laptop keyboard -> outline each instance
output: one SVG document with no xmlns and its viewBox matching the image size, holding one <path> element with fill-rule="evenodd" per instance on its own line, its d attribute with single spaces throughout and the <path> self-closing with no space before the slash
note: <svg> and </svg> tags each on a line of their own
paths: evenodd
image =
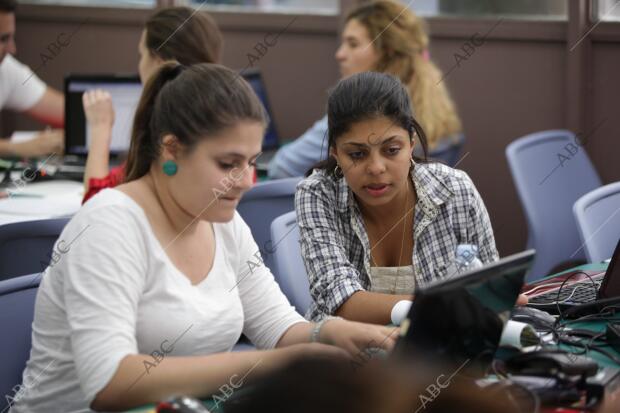
<svg viewBox="0 0 620 413">
<path fill-rule="evenodd" d="M 529 303 L 537 304 L 554 303 L 556 302 L 575 303 L 579 304 L 592 302 L 596 300 L 598 291 L 602 282 L 602 279 L 594 280 L 595 287 L 591 280 L 564 285 L 558 298 L 558 289 L 533 297 L 529 297 Z"/>
</svg>

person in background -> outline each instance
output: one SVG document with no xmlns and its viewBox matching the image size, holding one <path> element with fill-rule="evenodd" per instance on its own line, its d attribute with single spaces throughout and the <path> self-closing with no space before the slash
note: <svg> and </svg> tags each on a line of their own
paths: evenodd
<svg viewBox="0 0 620 413">
<path fill-rule="evenodd" d="M 64 127 L 64 96 L 58 91 L 48 86 L 29 68 L 21 63 L 12 55 L 16 53 L 15 35 L 16 31 L 15 12 L 18 3 L 14 0 L 0 0 L 0 110 L 8 109 L 18 112 L 22 112 L 42 122 L 55 127 Z M 0 139 L 0 156 L 25 157 L 40 157 L 51 153 L 61 154 L 64 149 L 64 132 L 60 129 L 54 130 L 50 129 L 40 133 L 31 140 L 23 142 L 12 142 L 8 139 Z"/>
<path fill-rule="evenodd" d="M 472 245 L 481 264 L 499 260 L 490 219 L 484 203 L 472 181 L 466 173 L 438 162 L 426 162 L 426 133 L 413 116 L 407 90 L 395 76 L 374 72 L 364 72 L 342 79 L 329 95 L 327 110 L 329 159 L 318 164 L 311 174 L 297 186 L 295 203 L 302 255 L 309 279 L 312 302 L 306 317 L 313 320 L 335 315 L 351 320 L 383 324 L 394 322 L 393 312 L 397 306 L 410 305 L 415 288 L 457 275 L 461 268 L 455 268 L 457 246 Z M 423 155 L 420 159 L 414 155 L 416 141 L 421 143 Z"/>
<path fill-rule="evenodd" d="M 141 80 L 144 84 L 154 72 L 166 62 L 174 61 L 184 65 L 190 65 L 198 63 L 219 63 L 223 40 L 221 32 L 212 17 L 205 12 L 200 12 L 188 7 L 173 7 L 162 9 L 154 13 L 147 21 L 138 45 L 139 62 L 138 69 Z M 97 89 L 87 92 L 83 96 L 83 103 L 88 126 L 91 132 L 92 140 L 87 158 L 84 178 L 85 194 L 83 199 L 84 203 L 102 189 L 116 186 L 123 182 L 125 174 L 125 166 L 121 165 L 110 170 L 109 161 L 111 134 L 114 121 L 114 112 L 109 92 Z"/>
<path fill-rule="evenodd" d="M 340 66 L 340 71 L 343 78 L 365 71 L 375 71 L 397 76 L 406 87 L 412 102 L 413 113 L 426 132 L 428 147 L 431 157 L 436 149 L 444 148 L 458 141 L 462 131 L 461 123 L 454 105 L 442 80 L 442 73 L 430 59 L 428 50 L 429 38 L 424 22 L 403 4 L 393 1 L 372 1 L 351 11 L 346 17 L 341 44 L 335 56 Z M 301 136 L 278 151 L 270 163 L 268 174 L 271 179 L 303 175 L 317 162 L 327 157 L 327 119 L 326 115 Z"/>
<path fill-rule="evenodd" d="M 59 239 L 72 240 L 71 247 L 43 276 L 36 299 L 31 353 L 23 378 L 36 377 L 36 385 L 27 389 L 12 407 L 11 413 L 83 412 L 89 409 L 108 411 L 126 410 L 181 394 L 198 398 L 211 395 L 236 375 L 258 377 L 300 357 L 313 356 L 340 358 L 354 357 L 374 343 L 373 348 L 392 349 L 398 329 L 336 319 L 314 324 L 296 313 L 261 260 L 259 250 L 246 223 L 235 210 L 242 195 L 251 187 L 256 159 L 260 154 L 268 115 L 250 85 L 234 71 L 216 64 L 200 64 L 187 67 L 169 62 L 149 77 L 136 112 L 126 170 L 126 183 L 102 191 L 85 204 L 66 226 Z M 260 350 L 230 352 L 242 333 Z"/>
</svg>

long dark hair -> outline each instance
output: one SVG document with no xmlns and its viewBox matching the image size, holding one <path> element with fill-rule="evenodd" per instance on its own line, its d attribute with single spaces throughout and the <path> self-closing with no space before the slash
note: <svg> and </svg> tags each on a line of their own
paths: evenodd
<svg viewBox="0 0 620 413">
<path fill-rule="evenodd" d="M 328 127 L 328 147 L 333 148 L 338 138 L 350 130 L 351 126 L 355 123 L 366 120 L 381 117 L 387 117 L 396 125 L 406 130 L 411 141 L 417 135 L 423 151 L 423 158 L 413 157 L 418 162 L 427 162 L 427 143 L 426 136 L 422 128 L 412 115 L 411 103 L 405 88 L 396 76 L 373 72 L 365 72 L 353 75 L 342 80 L 330 91 L 327 105 Z M 306 173 L 307 177 L 313 169 L 323 169 L 335 176 L 334 171 L 337 164 L 334 156 L 328 155 L 327 159 L 319 163 Z"/>
<path fill-rule="evenodd" d="M 203 63 L 187 67 L 172 62 L 164 65 L 147 81 L 135 114 L 130 147 L 126 167 L 126 182 L 137 179 L 148 173 L 151 166 L 158 158 L 162 149 L 162 137 L 167 134 L 173 134 L 187 151 L 191 151 L 199 141 L 243 120 L 253 120 L 267 124 L 268 117 L 259 99 L 245 80 L 232 70 L 220 65 Z"/>
<path fill-rule="evenodd" d="M 175 60 L 186 66 L 199 63 L 219 63 L 223 40 L 220 30 L 212 17 L 204 11 L 197 11 L 188 7 L 171 7 L 162 9 L 154 13 L 145 24 L 145 44 L 150 53 L 159 57 L 163 60 Z"/>
</svg>

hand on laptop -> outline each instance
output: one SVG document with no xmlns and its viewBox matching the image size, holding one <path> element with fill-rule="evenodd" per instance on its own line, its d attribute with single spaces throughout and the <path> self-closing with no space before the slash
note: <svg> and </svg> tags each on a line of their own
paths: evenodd
<svg viewBox="0 0 620 413">
<path fill-rule="evenodd" d="M 27 141 L 14 143 L 12 152 L 16 155 L 14 156 L 31 158 L 42 157 L 49 154 L 63 155 L 64 150 L 64 129 L 51 129 L 39 133 L 32 139 Z"/>
<path fill-rule="evenodd" d="M 399 335 L 400 328 L 396 327 L 389 327 L 337 319 L 325 322 L 319 338 L 321 342 L 335 345 L 347 351 L 351 357 L 355 357 L 371 348 L 375 349 L 379 348 L 388 351 L 392 349 Z"/>
<path fill-rule="evenodd" d="M 105 146 L 109 146 L 109 141 L 111 137 L 111 132 L 115 117 L 111 95 L 106 91 L 99 89 L 84 92 L 82 98 L 85 115 L 89 128 L 103 129 L 109 133 L 95 133 L 91 130 L 92 137 L 104 137 L 108 138 Z"/>
</svg>

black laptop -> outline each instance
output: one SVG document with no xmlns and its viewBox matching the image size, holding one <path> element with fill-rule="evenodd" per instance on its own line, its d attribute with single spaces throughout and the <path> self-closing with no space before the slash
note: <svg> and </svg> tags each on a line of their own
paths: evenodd
<svg viewBox="0 0 620 413">
<path fill-rule="evenodd" d="M 64 89 L 65 93 L 65 162 L 61 168 L 66 172 L 83 172 L 85 160 L 89 150 L 90 139 L 82 104 L 82 96 L 86 90 L 101 89 L 108 91 L 111 95 L 115 113 L 115 119 L 110 148 L 111 164 L 117 164 L 121 162 L 130 145 L 134 114 L 140 99 L 143 87 L 137 75 L 97 74 L 71 74 L 65 77 Z M 257 161 L 257 169 L 266 170 L 269 162 L 280 146 L 280 141 L 272 113 L 266 89 L 260 71 L 256 68 L 252 68 L 241 71 L 242 76 L 250 85 L 262 103 L 270 118 L 270 122 L 264 136 L 261 155 Z"/>
<path fill-rule="evenodd" d="M 65 77 L 64 83 L 65 101 L 65 155 L 63 161 L 58 170 L 58 174 L 71 178 L 82 179 L 87 155 L 91 144 L 90 132 L 87 126 L 82 100 L 83 95 L 87 90 L 102 89 L 110 93 L 115 114 L 115 119 L 110 144 L 110 165 L 114 166 L 122 163 L 130 145 L 134 114 L 140 99 L 143 88 L 138 75 L 94 74 L 70 74 Z"/>
<path fill-rule="evenodd" d="M 65 77 L 65 154 L 83 156 L 88 154 L 91 139 L 89 133 L 83 108 L 82 99 L 84 92 L 96 89 L 102 89 L 110 93 L 115 114 L 115 118 L 110 145 L 110 152 L 112 156 L 128 152 L 130 144 L 134 114 L 140 99 L 143 88 L 138 75 L 92 74 L 71 74 Z"/>
<path fill-rule="evenodd" d="M 524 291 L 528 297 L 530 306 L 554 313 L 575 307 L 590 304 L 595 304 L 604 300 L 611 300 L 615 298 L 620 302 L 620 259 L 620 240 L 619 240 L 606 271 L 573 271 L 539 281 L 528 285 Z"/>
<path fill-rule="evenodd" d="M 527 250 L 447 280 L 416 290 L 414 302 L 407 317 L 401 325 L 401 336 L 395 346 L 392 357 L 417 358 L 434 365 L 445 366 L 456 374 L 457 370 L 473 377 L 482 377 L 490 366 L 500 342 L 501 335 L 524 283 L 525 276 L 533 261 L 535 254 L 535 250 Z"/>
</svg>

